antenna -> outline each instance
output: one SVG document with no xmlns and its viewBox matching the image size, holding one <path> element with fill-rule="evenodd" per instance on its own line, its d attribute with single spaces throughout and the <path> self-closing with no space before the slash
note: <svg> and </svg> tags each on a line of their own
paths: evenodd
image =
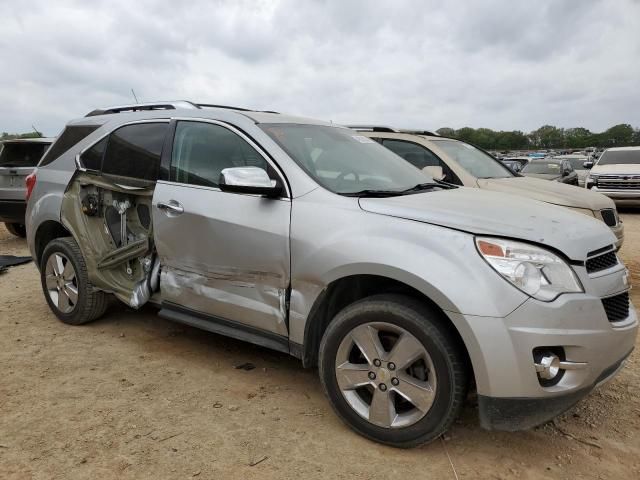
<svg viewBox="0 0 640 480">
<path fill-rule="evenodd" d="M 35 133 L 37 133 L 40 138 L 44 136 L 42 134 L 32 123 L 32 128 Z"/>
<path fill-rule="evenodd" d="M 131 88 L 131 92 L 134 98 L 136 103 L 140 103 L 139 102 L 136 95 L 134 90 L 132 89 L 134 88 Z"/>
</svg>

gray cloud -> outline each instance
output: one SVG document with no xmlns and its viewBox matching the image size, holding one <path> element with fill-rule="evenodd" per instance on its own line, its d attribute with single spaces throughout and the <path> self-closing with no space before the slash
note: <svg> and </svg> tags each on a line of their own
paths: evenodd
<svg viewBox="0 0 640 480">
<path fill-rule="evenodd" d="M 0 131 L 28 131 L 33 123 L 47 134 L 56 134 L 67 121 L 97 107 L 131 102 L 131 87 L 142 101 L 182 98 L 274 110 L 322 118 L 340 123 L 376 123 L 425 128 L 474 126 L 528 131 L 546 123 L 600 130 L 620 121 L 640 126 L 640 97 L 637 93 L 640 76 L 640 2 L 629 0 L 615 2 L 566 0 L 529 2 L 490 0 L 484 2 L 293 0 L 269 1 L 221 1 L 193 0 L 189 3 L 166 1 L 33 1 L 27 11 L 13 2 L 0 0 L 2 68 L 0 79 Z"/>
</svg>

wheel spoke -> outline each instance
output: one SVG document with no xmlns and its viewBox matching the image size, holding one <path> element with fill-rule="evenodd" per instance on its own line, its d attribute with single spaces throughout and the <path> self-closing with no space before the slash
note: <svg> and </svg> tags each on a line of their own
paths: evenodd
<svg viewBox="0 0 640 480">
<path fill-rule="evenodd" d="M 64 264 L 62 256 L 57 254 L 54 254 L 54 270 L 56 274 L 56 275 L 60 276 L 64 270 Z"/>
<path fill-rule="evenodd" d="M 66 264 L 63 269 L 62 274 L 63 278 L 68 282 L 72 281 L 75 277 L 75 272 L 72 264 L 70 260 L 67 260 Z"/>
<path fill-rule="evenodd" d="M 69 297 L 63 288 L 62 288 L 58 294 L 58 300 L 57 305 L 59 310 L 65 313 L 69 310 L 70 306 L 69 301 Z"/>
<path fill-rule="evenodd" d="M 351 333 L 351 337 L 356 345 L 360 350 L 370 365 L 372 364 L 374 359 L 383 357 L 384 350 L 378 337 L 378 333 L 376 329 L 369 325 L 361 325 L 353 330 Z"/>
<path fill-rule="evenodd" d="M 396 415 L 395 409 L 389 391 L 384 392 L 378 389 L 375 389 L 369 409 L 369 421 L 379 426 L 387 428 L 391 427 Z"/>
<path fill-rule="evenodd" d="M 77 287 L 70 282 L 69 282 L 65 284 L 65 292 L 68 296 L 70 300 L 73 305 L 77 304 L 78 298 L 78 291 Z"/>
<path fill-rule="evenodd" d="M 434 399 L 434 393 L 430 383 L 418 380 L 405 374 L 403 374 L 398 376 L 399 384 L 393 387 L 399 394 L 414 405 L 418 409 L 423 412 L 428 411 L 432 404 Z"/>
<path fill-rule="evenodd" d="M 336 372 L 336 379 L 341 390 L 353 390 L 361 386 L 371 383 L 371 381 L 368 376 L 369 370 L 368 365 L 362 365 L 349 363 L 345 363 L 337 367 Z"/>
<path fill-rule="evenodd" d="M 396 365 L 397 370 L 406 368 L 426 353 L 424 348 L 415 337 L 407 333 L 403 333 L 398 339 L 389 355 L 388 360 Z"/>
<path fill-rule="evenodd" d="M 56 290 L 57 288 L 57 281 L 56 277 L 52 274 L 46 274 L 46 279 L 45 281 L 47 290 Z"/>
</svg>

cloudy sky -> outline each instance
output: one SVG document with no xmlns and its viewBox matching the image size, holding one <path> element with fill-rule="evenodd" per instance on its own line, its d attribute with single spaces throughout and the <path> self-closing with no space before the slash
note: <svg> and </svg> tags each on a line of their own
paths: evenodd
<svg viewBox="0 0 640 480">
<path fill-rule="evenodd" d="M 466 126 L 530 131 L 546 123 L 564 127 L 582 126 L 599 131 L 619 122 L 640 126 L 640 0 L 424 1 L 291 0 L 251 1 L 174 0 L 34 1 L 0 0 L 0 131 L 25 132 L 33 125 L 48 135 L 56 134 L 69 119 L 82 115 L 95 108 L 132 102 L 132 87 L 141 101 L 184 99 L 293 113 L 343 123 L 372 123 L 415 128 L 461 127 Z"/>
</svg>

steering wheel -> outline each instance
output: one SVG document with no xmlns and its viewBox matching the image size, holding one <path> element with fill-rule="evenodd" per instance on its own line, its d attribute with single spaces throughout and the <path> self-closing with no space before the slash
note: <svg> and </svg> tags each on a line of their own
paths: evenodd
<svg viewBox="0 0 640 480">
<path fill-rule="evenodd" d="M 343 172 L 337 176 L 335 180 L 336 182 L 336 190 L 341 191 L 342 189 L 343 184 L 345 181 L 347 176 L 353 174 L 357 181 L 360 182 L 360 178 L 359 174 L 355 171 L 353 170 L 349 170 L 351 171 L 347 171 Z"/>
</svg>

